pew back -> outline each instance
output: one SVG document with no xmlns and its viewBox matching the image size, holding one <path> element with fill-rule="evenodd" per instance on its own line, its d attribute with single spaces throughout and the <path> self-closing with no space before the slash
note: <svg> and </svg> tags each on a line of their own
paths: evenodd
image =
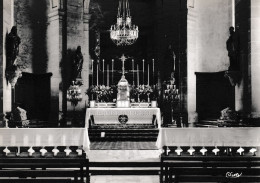
<svg viewBox="0 0 260 183">
<path fill-rule="evenodd" d="M 215 147 L 164 147 L 165 152 L 161 154 L 161 163 L 160 182 L 168 183 L 177 182 L 245 182 L 260 182 L 260 157 L 258 151 L 259 147 L 250 148 L 232 147 L 223 147 L 219 148 Z"/>
</svg>

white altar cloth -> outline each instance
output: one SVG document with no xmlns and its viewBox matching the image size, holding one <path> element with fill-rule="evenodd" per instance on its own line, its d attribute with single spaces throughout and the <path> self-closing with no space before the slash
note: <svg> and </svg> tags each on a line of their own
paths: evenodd
<svg viewBox="0 0 260 183">
<path fill-rule="evenodd" d="M 161 126 L 161 116 L 160 109 L 158 108 L 89 108 L 86 110 L 86 114 L 85 121 L 86 127 L 89 127 L 89 120 L 91 115 L 93 115 L 95 119 L 95 124 L 121 124 L 118 120 L 118 116 L 121 115 L 127 115 L 128 117 L 128 122 L 125 124 L 152 124 L 152 119 L 153 115 L 156 115 L 157 124 L 159 129 Z"/>
<path fill-rule="evenodd" d="M 247 127 L 245 128 L 160 128 L 159 133 L 157 140 L 156 145 L 160 150 L 164 146 L 239 146 L 260 146 L 260 127 Z"/>
<path fill-rule="evenodd" d="M 89 150 L 90 143 L 88 135 L 88 131 L 87 128 L 0 128 L 0 146 L 10 146 L 8 147 L 15 146 L 70 146 L 82 146 L 85 151 Z"/>
</svg>

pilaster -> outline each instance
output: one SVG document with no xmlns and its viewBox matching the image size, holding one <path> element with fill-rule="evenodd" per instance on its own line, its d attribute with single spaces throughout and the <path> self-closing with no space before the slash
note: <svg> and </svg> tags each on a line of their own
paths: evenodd
<svg viewBox="0 0 260 183">
<path fill-rule="evenodd" d="M 50 121 L 53 123 L 57 123 L 60 118 L 59 114 L 62 114 L 64 101 L 63 102 L 64 94 L 64 89 L 62 79 L 62 65 L 66 52 L 65 45 L 66 47 L 66 42 L 64 42 L 64 35 L 66 30 L 64 27 L 65 17 L 66 13 L 64 4 L 65 0 L 61 0 L 57 6 L 52 6 L 51 4 L 51 9 L 48 15 L 48 19 L 47 42 L 47 46 L 49 59 L 48 62 L 48 72 L 51 72 L 53 75 L 51 79 L 51 106 Z"/>
<path fill-rule="evenodd" d="M 83 29 L 84 45 L 83 50 L 82 50 L 84 58 L 84 62 L 82 72 L 83 70 L 82 74 L 83 82 L 82 91 L 86 91 L 86 90 L 89 86 L 89 77 L 91 64 L 89 50 L 89 20 L 91 19 L 91 15 L 88 12 L 88 4 L 86 7 L 84 4 L 83 23 Z M 86 101 L 88 100 L 87 95 L 84 95 L 83 98 L 84 101 Z M 84 3 L 89 3 L 89 1 L 85 1 Z"/>
<path fill-rule="evenodd" d="M 259 59 L 260 61 L 260 2 L 257 0 L 251 0 L 250 9 L 250 21 L 251 19 L 250 26 L 250 30 L 249 47 L 251 48 L 249 51 L 249 60 L 250 66 L 249 68 L 251 72 L 251 102 L 252 100 L 251 107 L 251 117 L 260 119 L 260 102 L 259 98 L 260 90 L 260 79 L 259 75 L 260 65 Z"/>
<path fill-rule="evenodd" d="M 196 30 L 196 23 L 197 13 L 195 9 L 194 8 L 194 0 L 188 0 L 187 6 L 188 10 L 187 23 L 187 101 L 188 121 L 190 123 L 197 122 L 198 120 L 198 115 L 196 111 L 196 74 L 195 76 L 196 62 Z"/>
<path fill-rule="evenodd" d="M 12 104 L 11 95 L 11 86 L 7 81 L 5 76 L 6 62 L 6 49 L 5 44 L 6 46 L 5 40 L 6 42 L 6 35 L 11 32 L 10 31 L 13 25 L 13 11 L 14 5 L 13 0 L 2 0 L 0 3 L 0 36 L 0 79 L 1 77 L 0 84 L 0 114 L 5 114 L 6 112 L 10 112 L 11 110 L 11 102 Z M 2 120 L 1 118 L 0 121 Z M 1 116 L 2 119 L 2 115 Z"/>
</svg>

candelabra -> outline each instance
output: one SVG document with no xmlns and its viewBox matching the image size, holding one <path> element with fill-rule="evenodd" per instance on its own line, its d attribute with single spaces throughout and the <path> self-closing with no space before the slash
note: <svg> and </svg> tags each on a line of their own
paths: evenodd
<svg viewBox="0 0 260 183">
<path fill-rule="evenodd" d="M 175 114 L 178 110 L 179 112 L 178 107 L 180 103 L 180 97 L 179 90 L 176 85 L 175 82 L 175 78 L 173 77 L 171 77 L 171 79 L 167 81 L 164 81 L 162 85 L 162 108 L 164 120 L 164 126 L 176 125 L 177 123 L 177 126 L 180 126 L 182 119 L 180 118 L 179 120 L 178 116 L 174 116 L 174 112 Z"/>
<path fill-rule="evenodd" d="M 75 84 L 74 80 L 73 82 L 72 80 L 72 84 L 69 88 L 67 92 L 67 100 L 70 101 L 73 106 L 74 106 L 74 110 L 75 110 L 75 106 L 77 106 L 78 102 L 82 100 L 82 96 L 80 86 L 80 84 Z"/>
<path fill-rule="evenodd" d="M 67 91 L 67 100 L 70 101 L 73 107 L 73 123 L 74 125 L 78 125 L 78 120 L 76 118 L 76 112 L 75 108 L 80 100 L 81 102 L 82 100 L 82 96 L 80 86 L 81 85 L 83 84 L 81 82 L 75 83 L 75 81 L 72 81 L 72 84 Z"/>
</svg>

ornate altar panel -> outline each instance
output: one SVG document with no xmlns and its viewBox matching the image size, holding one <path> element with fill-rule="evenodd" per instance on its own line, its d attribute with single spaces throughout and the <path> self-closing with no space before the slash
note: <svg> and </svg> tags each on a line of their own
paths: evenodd
<svg viewBox="0 0 260 183">
<path fill-rule="evenodd" d="M 88 108 L 86 112 L 86 117 L 85 121 L 86 127 L 89 127 L 89 120 L 91 115 L 93 115 L 95 119 L 95 124 L 121 124 L 119 121 L 119 117 L 122 116 L 127 116 L 127 120 L 126 124 L 152 124 L 152 119 L 153 115 L 155 115 L 157 120 L 158 128 L 160 128 L 161 124 L 161 116 L 160 109 L 158 108 Z"/>
</svg>

